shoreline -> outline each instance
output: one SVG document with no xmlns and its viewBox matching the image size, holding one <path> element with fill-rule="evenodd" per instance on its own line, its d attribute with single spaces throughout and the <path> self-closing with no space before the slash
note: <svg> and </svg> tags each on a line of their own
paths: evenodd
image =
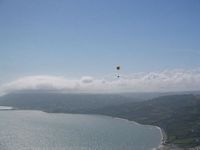
<svg viewBox="0 0 200 150">
<path fill-rule="evenodd" d="M 157 145 L 159 146 L 154 149 L 156 150 L 184 150 L 184 149 L 179 147 L 176 145 L 172 143 L 167 143 L 167 134 L 164 129 L 160 128 L 162 127 L 152 125 L 144 124 L 139 123 L 133 120 L 131 120 L 123 118 L 117 117 L 109 116 L 107 117 L 111 117 L 115 119 L 118 119 L 126 121 L 131 121 L 129 122 L 133 123 L 137 125 L 148 126 L 156 127 L 160 132 L 161 137 L 161 141 L 159 145 Z M 102 116 L 106 116 L 108 115 L 104 115 Z"/>
<path fill-rule="evenodd" d="M 159 145 L 156 147 L 155 146 L 155 150 L 172 150 L 170 149 L 166 149 L 166 146 L 167 136 L 165 132 L 161 127 L 152 125 L 148 125 L 139 123 L 135 121 L 123 118 L 115 117 L 111 117 L 115 119 L 119 119 L 124 121 L 128 121 L 135 124 L 136 125 L 149 126 L 157 128 L 160 132 L 161 137 L 161 141 Z"/>
<path fill-rule="evenodd" d="M 160 127 L 156 126 L 156 128 L 160 130 L 161 136 L 162 136 L 160 145 L 158 146 L 157 150 L 165 150 L 166 149 L 167 150 L 166 142 L 167 140 L 167 135 L 165 131 L 163 131 L 165 130 Z"/>
<path fill-rule="evenodd" d="M 125 119 L 126 118 L 115 117 L 107 115 L 95 114 L 82 114 L 85 115 L 89 115 L 102 116 L 111 118 L 120 120 L 125 121 L 132 123 L 136 125 L 145 126 L 154 127 L 158 129 L 160 132 L 161 138 L 160 142 L 161 141 L 159 145 L 156 147 L 152 149 L 158 150 L 162 150 L 163 149 L 159 149 L 164 142 L 165 136 L 165 135 L 161 128 L 157 126 L 144 124 L 139 123 L 133 120 Z M 51 113 L 41 110 L 30 110 L 33 111 L 39 111 L 44 113 L 51 114 Z M 22 111 L 20 110 L 24 111 L 27 111 L 27 109 L 8 109 L 11 110 L 15 110 L 19 111 L 17 110 Z M 52 113 L 55 114 L 66 114 L 66 113 Z M 68 113 L 67 114 L 71 114 L 72 113 Z M 77 115 L 79 114 L 74 114 Z M 29 112 L 29 109 L 28 110 Z"/>
<path fill-rule="evenodd" d="M 13 110 L 15 108 L 8 106 L 0 106 L 0 110 Z"/>
<path fill-rule="evenodd" d="M 163 146 L 165 142 L 164 134 L 161 128 L 157 126 L 155 126 L 160 132 L 161 136 L 161 140 L 160 144 L 157 149 L 158 150 L 163 147 Z"/>
<path fill-rule="evenodd" d="M 167 143 L 167 135 L 165 131 L 165 130 L 160 127 L 156 126 L 160 131 L 162 136 L 162 139 L 160 144 L 158 148 L 156 149 L 159 150 L 183 150 L 183 148 L 181 148 L 176 145 L 171 143 Z"/>
<path fill-rule="evenodd" d="M 165 131 L 161 127 L 153 125 L 147 124 L 145 124 L 139 123 L 133 120 L 131 120 L 124 118 L 114 116 L 110 115 L 100 114 L 86 114 L 88 113 L 84 114 L 83 112 L 83 115 L 93 115 L 102 116 L 111 117 L 115 119 L 118 119 L 126 121 L 131 121 L 129 122 L 133 123 L 137 125 L 148 126 L 157 127 L 155 128 L 159 129 L 161 136 L 161 140 L 160 145 L 159 145 L 153 149 L 157 150 L 186 150 L 183 148 L 181 148 L 176 145 L 172 143 L 167 143 L 167 135 Z M 54 114 L 81 114 L 79 113 L 68 113 L 58 112 L 60 113 L 56 112 L 48 112 L 44 110 L 30 109 L 19 109 L 12 107 L 12 109 L 5 109 L 3 110 L 2 108 L 2 111 L 6 111 L 19 110 L 19 111 L 21 110 L 25 110 L 26 112 L 26 110 L 30 111 L 28 110 L 34 111 L 38 111 L 49 114 L 53 113 Z M 194 148 L 188 148 L 188 150 L 196 150 L 200 147 L 196 147 Z"/>
</svg>

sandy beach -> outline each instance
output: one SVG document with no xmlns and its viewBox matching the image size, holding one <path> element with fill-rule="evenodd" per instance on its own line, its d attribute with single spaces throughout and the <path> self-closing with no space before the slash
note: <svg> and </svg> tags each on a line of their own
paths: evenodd
<svg viewBox="0 0 200 150">
<path fill-rule="evenodd" d="M 167 135 L 165 131 L 163 131 L 165 130 L 157 126 L 158 129 L 160 130 L 162 138 L 160 146 L 156 149 L 159 150 L 182 150 L 184 149 L 180 148 L 177 146 L 173 144 L 167 144 Z"/>
</svg>

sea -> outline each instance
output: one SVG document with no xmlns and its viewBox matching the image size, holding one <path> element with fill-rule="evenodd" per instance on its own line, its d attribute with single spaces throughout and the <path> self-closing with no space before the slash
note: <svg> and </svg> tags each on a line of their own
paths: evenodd
<svg viewBox="0 0 200 150">
<path fill-rule="evenodd" d="M 25 110 L 13 110 L 9 107 L 4 108 L 1 105 L 0 110 L 0 150 L 153 150 L 157 148 L 161 143 L 162 135 L 160 131 L 157 127 L 139 124 L 135 122 L 123 119 L 115 118 L 107 116 L 96 115 L 74 114 L 66 114 L 46 113 L 41 111 Z"/>
</svg>

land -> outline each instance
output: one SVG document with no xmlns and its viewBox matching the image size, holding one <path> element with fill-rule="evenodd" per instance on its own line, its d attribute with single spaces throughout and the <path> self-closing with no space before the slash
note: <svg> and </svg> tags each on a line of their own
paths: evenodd
<svg viewBox="0 0 200 150">
<path fill-rule="evenodd" d="M 153 99 L 149 101 L 129 103 L 118 106 L 114 106 L 101 109 L 96 111 L 96 113 L 100 113 L 105 115 L 116 116 L 124 118 L 138 122 L 144 124 L 148 124 L 158 126 L 162 128 L 166 132 L 167 138 L 164 144 L 168 146 L 174 144 L 180 147 L 184 148 L 188 148 L 195 147 L 200 145 L 200 100 L 199 96 L 189 95 L 176 95 L 172 96 L 166 96 Z"/>
<path fill-rule="evenodd" d="M 165 138 L 163 142 L 164 147 L 161 149 L 185 149 L 192 150 L 198 149 L 198 146 L 200 146 L 200 96 L 193 94 L 170 95 L 164 96 L 154 97 L 149 100 L 145 99 L 140 99 L 135 97 L 122 95 L 110 94 L 68 94 L 46 93 L 29 93 L 21 94 L 23 93 L 13 94 L 6 95 L 0 98 L 0 105 L 7 106 L 11 106 L 18 109 L 27 109 L 40 110 L 51 113 L 71 113 L 94 114 L 98 114 L 105 115 L 122 118 L 138 122 L 138 123 L 157 126 L 161 128 L 164 132 Z"/>
</svg>

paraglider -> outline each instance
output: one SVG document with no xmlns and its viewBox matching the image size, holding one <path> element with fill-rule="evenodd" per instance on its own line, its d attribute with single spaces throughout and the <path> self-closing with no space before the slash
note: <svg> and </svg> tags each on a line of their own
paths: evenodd
<svg viewBox="0 0 200 150">
<path fill-rule="evenodd" d="M 120 78 L 119 72 L 121 68 L 120 66 L 116 66 L 117 74 L 117 78 Z"/>
<path fill-rule="evenodd" d="M 120 70 L 120 66 L 117 66 L 116 69 L 119 70 Z"/>
</svg>

